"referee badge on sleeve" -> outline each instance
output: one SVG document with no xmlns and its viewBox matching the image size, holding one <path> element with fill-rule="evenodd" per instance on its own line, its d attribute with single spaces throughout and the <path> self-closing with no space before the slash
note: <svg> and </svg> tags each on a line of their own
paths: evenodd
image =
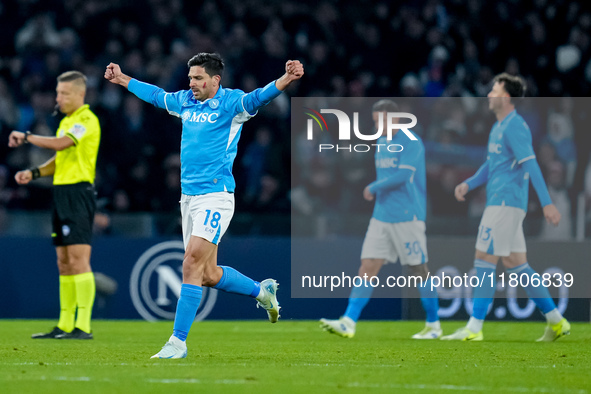
<svg viewBox="0 0 591 394">
<path fill-rule="evenodd" d="M 75 137 L 78 139 L 79 139 L 85 134 L 86 130 L 87 129 L 83 126 L 79 124 L 75 124 L 70 130 L 69 132 Z"/>
</svg>

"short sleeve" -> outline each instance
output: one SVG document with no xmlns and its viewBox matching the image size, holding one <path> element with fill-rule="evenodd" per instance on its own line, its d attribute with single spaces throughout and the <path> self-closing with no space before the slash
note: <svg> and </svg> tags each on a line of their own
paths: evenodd
<svg viewBox="0 0 591 394">
<path fill-rule="evenodd" d="M 94 116 L 84 113 L 77 120 L 67 131 L 66 129 L 65 135 L 72 139 L 77 146 L 81 141 L 94 133 L 95 131 L 101 129 L 98 123 L 98 119 Z"/>
<path fill-rule="evenodd" d="M 87 133 L 87 131 L 88 131 L 86 126 L 80 123 L 75 123 L 70 129 L 66 131 L 65 135 L 72 139 L 77 146 L 81 139 L 82 140 Z"/>
</svg>

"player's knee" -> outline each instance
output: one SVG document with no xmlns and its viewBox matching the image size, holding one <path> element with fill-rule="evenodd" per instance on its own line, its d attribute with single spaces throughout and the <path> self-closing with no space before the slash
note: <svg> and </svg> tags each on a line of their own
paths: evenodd
<svg viewBox="0 0 591 394">
<path fill-rule="evenodd" d="M 513 260 L 510 256 L 508 257 L 503 257 L 501 260 L 503 264 L 504 267 L 508 269 L 514 268 L 519 265 L 520 265 L 514 258 Z"/>
<path fill-rule="evenodd" d="M 481 250 L 476 250 L 475 255 L 475 259 L 482 260 L 488 262 L 492 264 L 497 264 L 499 257 L 494 255 L 489 254 L 485 252 L 479 251 Z"/>
<path fill-rule="evenodd" d="M 208 287 L 214 287 L 219 281 L 219 279 L 215 280 L 212 276 L 205 274 L 203 277 L 202 284 L 203 286 Z"/>
<path fill-rule="evenodd" d="M 198 263 L 203 261 L 208 258 L 210 251 L 201 244 L 199 243 L 195 244 L 190 242 L 185 253 L 185 262 L 192 264 Z"/>
<path fill-rule="evenodd" d="M 223 274 L 223 270 L 216 265 L 209 265 L 205 267 L 203 277 L 203 286 L 212 287 L 218 284 Z"/>
<path fill-rule="evenodd" d="M 379 272 L 381 268 L 384 263 L 384 259 L 362 259 L 358 274 L 361 276 L 367 275 L 370 276 L 376 276 Z"/>
<path fill-rule="evenodd" d="M 420 276 L 424 279 L 428 279 L 427 278 L 429 271 L 426 265 L 427 264 L 419 264 L 421 265 L 409 266 L 410 271 L 413 276 Z"/>
</svg>

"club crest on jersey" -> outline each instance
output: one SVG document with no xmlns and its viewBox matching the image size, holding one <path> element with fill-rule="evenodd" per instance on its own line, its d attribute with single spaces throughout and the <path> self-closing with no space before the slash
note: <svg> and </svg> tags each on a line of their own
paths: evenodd
<svg viewBox="0 0 591 394">
<path fill-rule="evenodd" d="M 219 107 L 219 101 L 216 99 L 212 99 L 208 101 L 208 103 L 211 109 L 215 109 Z"/>
</svg>

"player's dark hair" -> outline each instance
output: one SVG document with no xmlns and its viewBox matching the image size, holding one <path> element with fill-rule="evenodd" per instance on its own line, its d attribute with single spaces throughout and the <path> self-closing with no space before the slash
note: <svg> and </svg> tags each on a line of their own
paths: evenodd
<svg viewBox="0 0 591 394">
<path fill-rule="evenodd" d="M 507 73 L 501 73 L 494 77 L 493 83 L 502 83 L 505 90 L 512 98 L 521 98 L 525 96 L 526 88 L 526 84 L 523 78 L 519 76 L 514 76 Z"/>
<path fill-rule="evenodd" d="M 194 66 L 198 66 L 203 67 L 205 71 L 208 75 L 212 77 L 216 75 L 222 77 L 224 66 L 223 60 L 220 55 L 216 53 L 204 53 L 202 52 L 192 57 L 187 63 L 189 68 Z"/>
<path fill-rule="evenodd" d="M 57 77 L 57 81 L 60 82 L 68 82 L 75 81 L 82 84 L 86 87 L 87 83 L 87 78 L 82 72 L 76 71 L 68 71 L 61 74 Z"/>
<path fill-rule="evenodd" d="M 382 99 L 373 104 L 372 108 L 372 112 L 394 112 L 398 111 L 398 106 L 394 101 L 386 99 Z"/>
</svg>

